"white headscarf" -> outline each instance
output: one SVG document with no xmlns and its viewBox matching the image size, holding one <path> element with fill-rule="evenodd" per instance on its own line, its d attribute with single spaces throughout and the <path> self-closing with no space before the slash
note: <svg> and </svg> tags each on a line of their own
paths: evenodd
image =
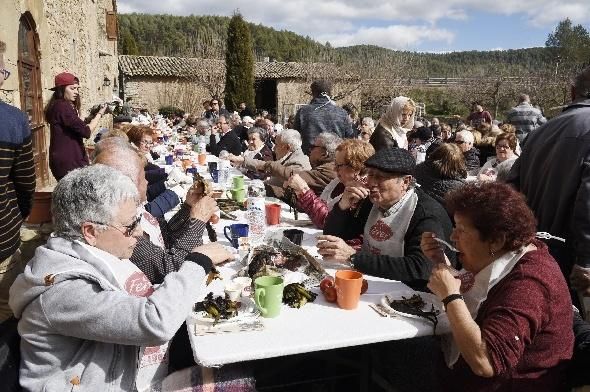
<svg viewBox="0 0 590 392">
<path fill-rule="evenodd" d="M 409 97 L 400 96 L 393 99 L 388 109 L 381 117 L 379 121 L 380 125 L 389 131 L 397 142 L 399 147 L 407 149 L 407 139 L 406 134 L 414 127 L 415 115 L 415 109 L 414 112 L 406 124 L 401 124 L 402 112 L 404 107 L 408 104 L 415 107 L 415 104 Z"/>
</svg>

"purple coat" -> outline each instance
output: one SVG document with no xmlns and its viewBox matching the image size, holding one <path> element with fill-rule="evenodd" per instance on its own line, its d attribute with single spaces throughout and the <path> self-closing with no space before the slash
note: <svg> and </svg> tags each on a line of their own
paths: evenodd
<svg viewBox="0 0 590 392">
<path fill-rule="evenodd" d="M 89 138 L 91 134 L 90 127 L 80 119 L 77 112 L 72 104 L 65 100 L 57 100 L 48 116 L 48 120 L 50 127 L 49 166 L 54 177 L 58 180 L 62 178 L 70 171 L 77 168 L 83 167 L 89 164 L 88 157 L 83 142 L 83 138 Z"/>
</svg>

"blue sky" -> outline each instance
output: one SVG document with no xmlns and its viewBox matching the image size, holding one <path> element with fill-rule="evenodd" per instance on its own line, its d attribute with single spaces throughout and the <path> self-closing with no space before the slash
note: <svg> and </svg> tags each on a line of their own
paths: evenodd
<svg viewBox="0 0 590 392">
<path fill-rule="evenodd" d="M 434 52 L 472 50 L 512 49 L 539 46 L 544 46 L 548 34 L 553 31 L 558 22 L 568 17 L 576 24 L 590 28 L 590 0 L 334 0 L 250 0 L 246 2 L 238 0 L 118 0 L 119 12 L 169 13 L 177 15 L 222 15 L 229 16 L 238 8 L 246 20 L 278 29 L 286 29 L 302 35 L 307 35 L 323 43 L 328 41 L 334 46 L 346 46 L 358 44 L 372 44 L 393 49 Z"/>
</svg>

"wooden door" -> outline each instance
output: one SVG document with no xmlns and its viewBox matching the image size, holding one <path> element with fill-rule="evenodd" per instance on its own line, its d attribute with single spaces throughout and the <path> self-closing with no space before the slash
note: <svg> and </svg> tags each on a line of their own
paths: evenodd
<svg viewBox="0 0 590 392">
<path fill-rule="evenodd" d="M 35 24 L 33 18 L 29 13 L 24 13 L 20 20 L 18 39 L 18 49 L 19 53 L 18 62 L 18 70 L 21 108 L 28 116 L 32 134 L 32 139 L 33 153 L 36 171 L 37 185 L 38 189 L 48 185 L 50 180 L 48 166 L 47 146 L 45 134 L 46 129 L 43 112 L 43 101 L 41 85 L 41 79 L 39 55 L 39 39 L 35 29 Z"/>
</svg>

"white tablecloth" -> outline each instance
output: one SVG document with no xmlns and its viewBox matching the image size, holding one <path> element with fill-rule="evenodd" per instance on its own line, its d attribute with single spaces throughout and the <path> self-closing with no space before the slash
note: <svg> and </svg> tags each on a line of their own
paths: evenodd
<svg viewBox="0 0 590 392">
<path fill-rule="evenodd" d="M 361 345 L 428 335 L 433 333 L 433 325 L 427 321 L 400 317 L 392 318 L 381 317 L 367 305 L 371 303 L 379 303 L 386 293 L 409 291 L 409 287 L 400 282 L 365 276 L 369 282 L 369 289 L 361 298 L 358 308 L 354 310 L 342 310 L 334 303 L 328 303 L 318 289 L 314 290 L 318 295 L 314 303 L 308 303 L 298 310 L 283 305 L 280 316 L 272 319 L 260 318 L 264 324 L 264 330 L 199 336 L 195 336 L 192 317 L 186 321 L 195 361 L 202 366 L 213 367 L 231 363 Z M 312 227 L 299 227 L 304 222 L 310 222 L 305 214 L 300 214 L 300 221 L 296 222 L 298 228 L 304 231 L 303 246 L 313 255 L 317 255 L 316 240 L 321 231 Z M 288 214 L 288 207 L 283 205 L 281 225 L 266 227 L 269 232 L 294 227 L 292 214 Z M 220 242 L 229 245 L 222 233 L 223 227 L 236 221 L 221 220 L 215 226 Z M 448 322 L 444 316 L 440 317 L 437 333 L 449 332 Z M 329 262 L 325 267 L 333 275 L 337 266 Z M 237 212 L 238 217 L 242 219 L 243 213 Z"/>
</svg>

